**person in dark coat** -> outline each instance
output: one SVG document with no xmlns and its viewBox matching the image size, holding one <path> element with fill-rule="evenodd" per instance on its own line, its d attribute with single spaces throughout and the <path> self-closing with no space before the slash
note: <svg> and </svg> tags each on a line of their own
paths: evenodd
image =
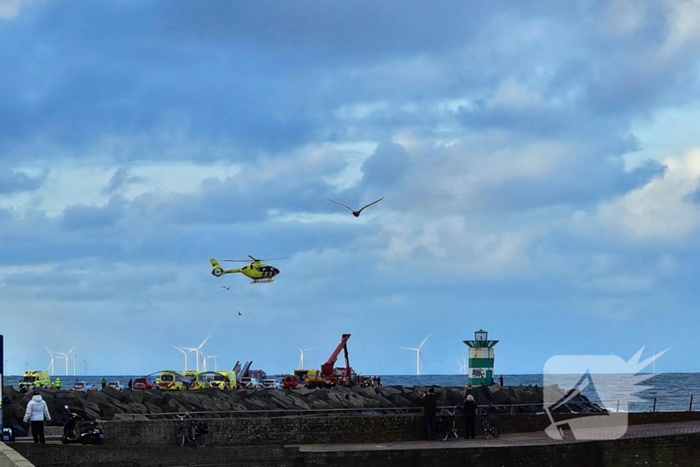
<svg viewBox="0 0 700 467">
<path fill-rule="evenodd" d="M 101 386 L 103 390 L 106 387 L 107 383 L 106 379 L 103 378 L 101 381 Z"/>
<path fill-rule="evenodd" d="M 466 398 L 463 404 L 463 410 L 465 425 L 465 439 L 475 439 L 475 427 L 477 411 L 477 405 L 473 397 L 470 393 Z"/>
<path fill-rule="evenodd" d="M 133 382 L 134 381 L 130 378 L 128 382 L 128 386 L 127 384 L 129 390 L 132 390 Z"/>
<path fill-rule="evenodd" d="M 435 430 L 436 424 L 437 402 L 437 397 L 435 394 L 434 388 L 430 388 L 427 394 L 424 392 L 422 402 L 427 441 L 436 439 Z"/>
</svg>

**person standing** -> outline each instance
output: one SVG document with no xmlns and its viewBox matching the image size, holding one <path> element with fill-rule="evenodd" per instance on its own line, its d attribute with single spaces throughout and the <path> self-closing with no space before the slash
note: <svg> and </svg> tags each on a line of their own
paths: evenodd
<svg viewBox="0 0 700 467">
<path fill-rule="evenodd" d="M 51 417 L 46 404 L 38 390 L 35 390 L 32 398 L 27 405 L 24 418 L 25 423 L 30 422 L 34 443 L 40 443 L 45 444 L 44 421 L 50 421 Z"/>
<path fill-rule="evenodd" d="M 134 381 L 130 378 L 128 382 L 128 386 L 127 384 L 129 390 L 132 390 L 133 382 Z"/>
<path fill-rule="evenodd" d="M 426 436 L 427 441 L 436 439 L 435 433 L 437 406 L 437 397 L 435 394 L 434 388 L 430 388 L 427 394 L 424 392 L 422 401 Z"/>
<path fill-rule="evenodd" d="M 106 379 L 103 378 L 101 381 L 101 386 L 103 390 L 105 388 L 107 383 Z"/>
<path fill-rule="evenodd" d="M 475 427 L 477 411 L 477 405 L 473 397 L 470 393 L 466 398 L 463 404 L 463 411 L 465 423 L 465 439 L 475 439 Z"/>
<path fill-rule="evenodd" d="M 502 388 L 504 384 L 504 382 L 503 375 L 500 375 L 499 378 L 499 384 Z"/>
</svg>

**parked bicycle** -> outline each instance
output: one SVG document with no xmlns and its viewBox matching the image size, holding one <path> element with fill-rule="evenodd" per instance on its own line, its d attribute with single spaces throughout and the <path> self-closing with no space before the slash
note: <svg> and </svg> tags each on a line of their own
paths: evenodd
<svg viewBox="0 0 700 467">
<path fill-rule="evenodd" d="M 451 408 L 443 408 L 437 417 L 438 427 L 438 433 L 441 440 L 446 441 L 450 438 L 458 439 L 459 437 L 457 432 L 455 412 L 456 412 L 456 406 Z"/>
<path fill-rule="evenodd" d="M 204 447 L 206 443 L 206 435 L 208 432 L 208 425 L 204 422 L 197 422 L 187 413 L 183 414 L 176 414 L 180 422 L 176 432 L 176 439 L 177 443 L 181 448 L 188 441 L 192 442 L 200 447 Z"/>
<path fill-rule="evenodd" d="M 490 409 L 482 409 L 481 414 L 483 415 L 482 422 L 482 427 L 484 434 L 485 439 L 489 439 L 492 435 L 495 438 L 499 436 L 500 432 L 498 427 L 493 416 Z"/>
</svg>

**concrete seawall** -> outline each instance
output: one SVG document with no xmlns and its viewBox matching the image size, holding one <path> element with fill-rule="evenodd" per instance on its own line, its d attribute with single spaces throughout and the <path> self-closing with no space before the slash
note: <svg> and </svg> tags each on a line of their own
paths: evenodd
<svg viewBox="0 0 700 467">
<path fill-rule="evenodd" d="M 208 419 L 211 431 L 207 438 L 207 446 L 199 448 L 189 444 L 182 448 L 175 446 L 175 428 L 178 422 L 173 420 L 111 421 L 103 423 L 108 443 L 102 446 L 63 445 L 54 442 L 40 447 L 30 442 L 16 442 L 11 447 L 38 467 L 48 465 L 56 467 L 81 466 L 136 466 L 141 467 L 164 466 L 207 465 L 301 467 L 310 465 L 425 466 L 479 465 L 488 466 L 517 466 L 567 465 L 582 466 L 667 465 L 682 466 L 700 465 L 700 412 L 630 413 L 628 435 L 615 441 L 553 441 L 542 430 L 550 423 L 545 415 L 498 415 L 496 419 L 504 434 L 497 439 L 458 440 L 445 442 L 415 441 L 423 438 L 422 416 L 412 415 L 357 417 L 297 417 Z"/>
</svg>

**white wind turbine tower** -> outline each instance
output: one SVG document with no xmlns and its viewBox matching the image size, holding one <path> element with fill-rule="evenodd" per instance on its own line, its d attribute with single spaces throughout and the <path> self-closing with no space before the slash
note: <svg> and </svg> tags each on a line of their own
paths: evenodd
<svg viewBox="0 0 700 467">
<path fill-rule="evenodd" d="M 299 369 L 303 370 L 304 368 L 304 360 L 305 352 L 308 351 L 313 350 L 313 348 L 303 349 L 299 348 L 300 353 L 299 368 Z"/>
<path fill-rule="evenodd" d="M 83 359 L 83 361 L 79 363 L 83 366 L 83 375 L 86 375 L 86 371 L 88 366 L 90 366 L 86 359 Z"/>
<path fill-rule="evenodd" d="M 183 374 L 187 371 L 188 367 L 188 355 L 189 351 L 184 350 L 183 348 L 177 347 L 173 345 L 173 347 L 184 354 L 184 369 Z"/>
<path fill-rule="evenodd" d="M 206 371 L 206 361 L 209 359 L 213 359 L 214 361 L 214 370 L 212 371 L 218 371 L 217 368 L 217 359 L 218 355 L 208 355 L 210 356 L 206 356 L 204 361 L 205 365 L 205 370 L 203 371 Z"/>
<path fill-rule="evenodd" d="M 402 349 L 417 351 L 416 352 L 416 375 L 420 375 L 420 362 L 421 356 L 420 352 L 422 347 L 427 340 L 430 336 L 429 334 L 421 343 L 417 348 L 412 348 L 398 347 Z"/>
<path fill-rule="evenodd" d="M 206 372 L 207 370 L 207 362 L 208 356 L 202 352 L 200 350 L 200 354 L 202 365 L 202 372 Z"/>
<path fill-rule="evenodd" d="M 48 348 L 45 348 L 48 353 L 50 356 L 50 362 L 47 369 L 49 370 L 51 375 L 53 376 L 54 374 L 54 356 Z"/>
<path fill-rule="evenodd" d="M 467 365 L 463 357 L 462 361 L 456 360 L 459 366 L 459 374 L 466 374 L 466 367 Z"/>
<path fill-rule="evenodd" d="M 59 355 L 61 355 L 64 357 L 60 357 L 65 359 L 66 365 L 65 375 L 69 375 L 69 368 L 70 360 L 69 355 L 73 352 L 74 348 L 74 346 L 69 352 L 65 353 L 59 352 L 55 352 Z"/>
<path fill-rule="evenodd" d="M 208 336 L 199 346 L 195 348 L 191 348 L 183 347 L 183 349 L 191 351 L 194 351 L 196 355 L 196 371 L 199 372 L 199 364 L 201 355 L 200 351 L 203 346 L 209 338 L 211 336 Z"/>
</svg>

